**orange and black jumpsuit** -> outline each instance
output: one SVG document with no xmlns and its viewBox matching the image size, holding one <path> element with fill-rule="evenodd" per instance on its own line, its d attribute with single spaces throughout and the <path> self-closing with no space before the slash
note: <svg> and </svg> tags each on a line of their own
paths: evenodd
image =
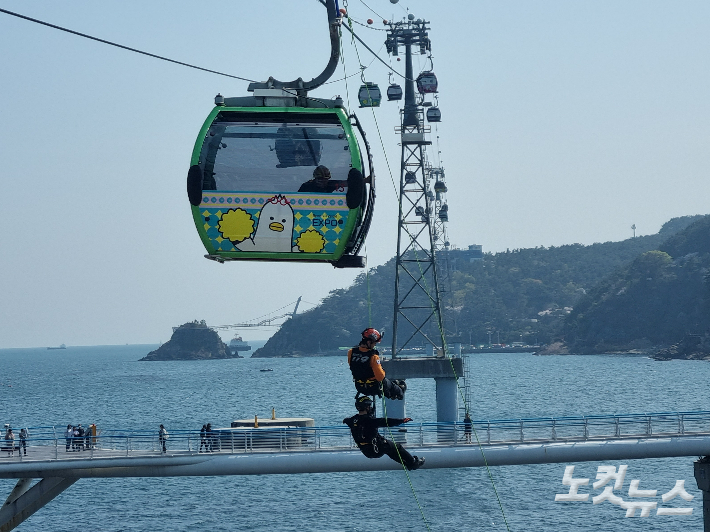
<svg viewBox="0 0 710 532">
<path fill-rule="evenodd" d="M 417 469 L 417 460 L 401 445 L 385 438 L 379 434 L 378 429 L 380 427 L 401 425 L 405 421 L 402 419 L 386 418 L 376 418 L 370 414 L 357 414 L 342 421 L 347 424 L 351 431 L 353 438 L 361 452 L 368 458 L 378 458 L 386 454 L 393 460 L 402 464 L 409 469 Z"/>
<path fill-rule="evenodd" d="M 348 362 L 352 373 L 355 386 L 357 391 L 365 395 L 374 395 L 380 397 L 384 394 L 387 399 L 403 399 L 404 395 L 403 390 L 395 383 L 385 377 L 385 372 L 381 365 L 379 353 L 376 349 L 369 349 L 361 344 L 348 351 Z"/>
</svg>

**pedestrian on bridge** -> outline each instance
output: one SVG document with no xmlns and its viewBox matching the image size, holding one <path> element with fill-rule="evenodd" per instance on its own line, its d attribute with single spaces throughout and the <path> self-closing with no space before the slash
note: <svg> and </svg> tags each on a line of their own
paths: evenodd
<svg viewBox="0 0 710 532">
<path fill-rule="evenodd" d="M 359 413 L 342 421 L 350 427 L 352 436 L 361 452 L 368 458 L 378 458 L 386 454 L 393 460 L 403 464 L 409 471 L 419 469 L 424 463 L 426 459 L 411 455 L 402 445 L 383 437 L 378 431 L 378 427 L 397 426 L 413 420 L 409 418 L 400 419 L 390 418 L 376 418 L 372 413 L 373 402 L 368 396 L 362 396 L 357 399 L 355 405 Z"/>
<path fill-rule="evenodd" d="M 166 454 L 166 441 L 169 437 L 168 431 L 165 428 L 163 424 L 160 424 L 159 429 L 159 443 L 162 448 L 162 452 Z"/>
<path fill-rule="evenodd" d="M 200 446 L 198 452 L 198 453 L 202 453 L 203 451 L 202 450 L 204 446 L 205 452 L 208 452 L 208 447 L 206 439 L 207 438 L 206 433 L 207 435 L 207 425 L 205 424 L 204 423 L 200 431 Z"/>
<path fill-rule="evenodd" d="M 27 455 L 26 444 L 26 439 L 27 441 L 29 435 L 28 430 L 27 428 L 22 428 L 19 433 L 20 445 L 18 448 L 18 452 L 23 455 L 23 450 L 25 456 Z"/>
<path fill-rule="evenodd" d="M 209 452 L 214 452 L 220 450 L 219 446 L 219 442 L 216 431 L 213 431 L 211 423 L 206 424 L 206 432 L 207 444 Z"/>
<path fill-rule="evenodd" d="M 74 435 L 74 430 L 73 426 L 69 423 L 65 432 L 66 444 L 66 452 L 70 452 L 70 446 L 71 446 Z"/>
<path fill-rule="evenodd" d="M 6 448 L 8 452 L 8 457 L 14 456 L 14 441 L 15 437 L 12 428 L 8 428 L 5 435 Z"/>
</svg>

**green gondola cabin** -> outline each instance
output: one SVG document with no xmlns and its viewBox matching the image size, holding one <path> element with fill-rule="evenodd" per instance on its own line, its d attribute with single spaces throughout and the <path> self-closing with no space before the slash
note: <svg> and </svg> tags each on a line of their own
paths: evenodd
<svg viewBox="0 0 710 532">
<path fill-rule="evenodd" d="M 270 91 L 257 91 L 254 97 L 228 98 L 217 97 L 215 107 L 207 118 L 195 143 L 188 175 L 188 194 L 196 227 L 207 252 L 206 257 L 220 262 L 246 260 L 329 262 L 338 267 L 363 267 L 365 260 L 357 255 L 368 230 L 374 205 L 374 188 L 369 151 L 363 132 L 354 116 L 349 117 L 339 100 L 306 99 L 305 106 L 295 106 L 296 98 L 272 89 L 271 93 L 281 93 L 279 98 L 259 97 Z M 330 179 L 316 181 L 313 171 L 324 167 Z M 368 150 L 364 158 L 357 135 Z"/>
</svg>

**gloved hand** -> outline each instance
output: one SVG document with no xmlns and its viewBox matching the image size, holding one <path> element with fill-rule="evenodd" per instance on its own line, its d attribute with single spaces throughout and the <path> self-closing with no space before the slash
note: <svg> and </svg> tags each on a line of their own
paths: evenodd
<svg viewBox="0 0 710 532">
<path fill-rule="evenodd" d="M 412 421 L 412 420 L 413 419 L 408 417 L 403 419 L 403 423 L 406 423 Z"/>
</svg>

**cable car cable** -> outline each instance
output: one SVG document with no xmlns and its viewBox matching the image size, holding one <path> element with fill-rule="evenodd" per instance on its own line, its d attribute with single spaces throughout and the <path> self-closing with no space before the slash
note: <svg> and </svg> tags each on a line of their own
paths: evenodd
<svg viewBox="0 0 710 532">
<path fill-rule="evenodd" d="M 406 76 L 403 75 L 398 72 L 389 65 L 381 58 L 355 33 L 353 29 L 346 25 L 341 25 L 341 27 L 345 27 L 353 36 L 355 38 L 372 54 L 383 64 L 390 70 L 399 76 L 406 80 Z M 325 6 L 325 0 L 317 0 L 317 1 Z M 350 18 L 347 13 L 343 16 Z"/>
<path fill-rule="evenodd" d="M 384 19 L 384 17 L 379 14 L 366 3 L 362 0 L 359 2 L 366 6 L 369 10 L 381 19 L 385 20 Z"/>
<path fill-rule="evenodd" d="M 372 27 L 370 24 L 366 24 L 359 21 L 355 19 L 348 15 L 348 19 L 352 20 L 354 23 L 364 27 L 367 29 L 377 31 L 387 31 L 387 30 L 379 28 Z"/>
<path fill-rule="evenodd" d="M 378 135 L 384 155 L 390 178 L 395 194 L 395 196 L 399 203 L 399 191 L 394 181 L 393 175 L 384 144 L 378 122 L 376 116 L 374 112 L 374 108 L 372 108 L 373 118 L 375 122 Z M 360 64 L 361 76 L 363 71 L 363 70 L 358 49 L 356 43 L 353 43 L 358 61 Z M 352 31 L 351 29 L 351 33 L 354 37 L 358 37 Z M 368 50 L 372 53 L 372 50 L 366 46 Z M 357 39 L 362 42 L 360 38 Z M 344 26 L 347 28 L 349 26 Z M 368 91 L 369 94 L 369 88 Z"/>
<path fill-rule="evenodd" d="M 250 79 L 225 73 L 205 68 L 175 60 L 133 48 L 76 31 L 46 22 L 26 16 L 4 9 L 0 8 L 0 12 L 49 27 L 92 40 L 144 55 L 191 68 L 223 76 L 250 82 L 254 82 L 255 80 Z"/>
<path fill-rule="evenodd" d="M 323 83 L 323 85 L 326 85 L 338 82 L 343 81 L 351 77 L 358 75 L 357 73 L 354 73 L 349 75 L 345 75 L 343 76 L 345 77 Z M 372 64 L 374 62 L 375 58 L 373 57 L 372 61 L 368 64 L 366 68 L 369 68 Z M 350 103 L 348 100 L 348 108 L 350 108 Z M 342 46 L 341 48 L 341 55 L 342 53 Z M 384 46 L 384 42 L 383 45 L 381 46 Z M 343 60 L 344 62 L 344 57 Z"/>
</svg>

